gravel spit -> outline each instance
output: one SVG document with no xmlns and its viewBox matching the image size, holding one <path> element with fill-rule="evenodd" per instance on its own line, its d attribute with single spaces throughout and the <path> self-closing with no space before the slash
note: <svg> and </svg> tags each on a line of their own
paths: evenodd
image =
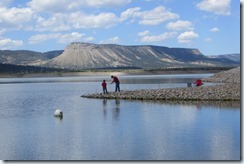
<svg viewBox="0 0 244 164">
<path fill-rule="evenodd" d="M 205 82 L 211 82 L 216 83 L 216 85 L 210 86 L 191 87 L 175 88 L 154 89 L 150 90 L 132 90 L 117 92 L 112 92 L 108 94 L 104 94 L 100 93 L 83 95 L 81 97 L 91 98 L 112 99 L 125 99 L 148 100 L 181 100 L 185 101 L 196 100 L 219 101 L 240 101 L 240 67 L 238 67 L 233 69 L 215 74 L 208 78 L 202 80 Z"/>
</svg>

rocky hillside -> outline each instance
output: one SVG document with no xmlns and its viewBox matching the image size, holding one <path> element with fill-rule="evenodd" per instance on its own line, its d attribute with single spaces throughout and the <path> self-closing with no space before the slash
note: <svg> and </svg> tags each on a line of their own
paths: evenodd
<svg viewBox="0 0 244 164">
<path fill-rule="evenodd" d="M 152 69 L 171 67 L 177 68 L 184 67 L 199 67 L 219 66 L 217 67 L 226 66 L 239 66 L 240 62 L 231 59 L 226 57 L 222 58 L 216 57 L 215 58 L 203 55 L 198 49 L 180 48 L 172 48 L 160 46 L 145 45 L 131 46 L 126 46 L 111 44 L 95 44 L 75 42 L 68 45 L 65 50 L 53 51 L 45 52 L 45 53 L 23 50 L 12 51 L 8 50 L 0 50 L 0 63 L 4 64 L 8 64 L 30 66 L 36 66 L 52 68 L 76 70 L 86 69 L 90 69 L 95 68 L 95 69 L 114 68 L 147 68 Z"/>
<path fill-rule="evenodd" d="M 41 65 L 41 63 L 46 63 L 48 59 L 49 60 L 56 57 L 64 52 L 62 51 L 64 50 L 52 51 L 46 52 L 44 53 L 32 51 L 24 50 L 0 50 L 0 63 L 5 64 L 24 65 Z"/>
<path fill-rule="evenodd" d="M 0 50 L 0 63 L 5 64 L 10 64 L 23 65 L 27 65 L 32 62 L 37 62 L 46 60 L 47 58 L 40 53 L 38 52 L 23 50 L 16 51 L 6 50 Z"/>
<path fill-rule="evenodd" d="M 210 56 L 208 57 L 220 60 L 226 59 L 231 60 L 235 62 L 241 63 L 240 62 L 240 54 L 223 54 L 225 55 L 220 55 Z"/>
<path fill-rule="evenodd" d="M 74 69 L 77 70 L 87 68 L 95 68 L 118 67 L 129 67 L 152 68 L 172 67 L 189 66 L 222 66 L 227 63 L 232 64 L 236 64 L 236 63 L 227 59 L 219 61 L 218 59 L 209 58 L 200 53 L 200 51 L 196 49 L 178 48 L 172 48 L 157 46 L 126 46 L 110 44 L 100 44 L 78 43 L 73 43 L 68 45 L 62 54 L 56 57 L 46 63 L 46 66 L 58 68 Z"/>
</svg>

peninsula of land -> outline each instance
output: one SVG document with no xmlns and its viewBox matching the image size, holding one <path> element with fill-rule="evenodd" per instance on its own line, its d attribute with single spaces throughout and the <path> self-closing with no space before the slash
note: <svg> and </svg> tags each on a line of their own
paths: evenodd
<svg viewBox="0 0 244 164">
<path fill-rule="evenodd" d="M 132 90 L 117 92 L 113 92 L 106 94 L 99 93 L 83 95 L 80 97 L 90 98 L 113 99 L 125 99 L 148 100 L 181 100 L 188 101 L 193 100 L 216 101 L 240 101 L 240 66 L 226 71 L 219 72 L 208 78 L 202 80 L 205 82 L 212 82 L 217 84 L 210 86 L 191 87 L 173 88 L 156 89 L 148 90 Z"/>
</svg>

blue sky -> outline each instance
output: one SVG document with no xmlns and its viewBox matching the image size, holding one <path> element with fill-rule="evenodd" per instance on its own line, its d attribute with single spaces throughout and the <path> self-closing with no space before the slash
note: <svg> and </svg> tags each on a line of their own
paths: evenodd
<svg viewBox="0 0 244 164">
<path fill-rule="evenodd" d="M 240 53 L 240 1 L 236 0 L 20 0 L 0 0 L 0 49 L 20 50 L 19 49 L 38 51 L 42 52 L 65 49 L 68 44 L 72 42 L 84 42 L 104 44 L 106 43 L 126 45 L 156 45 L 170 47 L 197 48 L 205 55 L 214 55 L 234 53 Z"/>
</svg>

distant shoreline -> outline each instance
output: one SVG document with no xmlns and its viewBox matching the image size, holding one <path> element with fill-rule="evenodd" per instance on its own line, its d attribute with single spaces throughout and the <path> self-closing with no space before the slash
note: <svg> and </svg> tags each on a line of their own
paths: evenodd
<svg viewBox="0 0 244 164">
<path fill-rule="evenodd" d="M 211 70 L 145 70 L 137 69 L 134 69 L 130 70 L 115 70 L 97 71 L 93 71 L 73 72 L 61 72 L 41 73 L 11 73 L 13 74 L 5 73 L 0 73 L 0 78 L 27 78 L 46 77 L 68 77 L 87 76 L 109 76 L 114 75 L 118 76 L 123 75 L 154 75 L 181 74 L 196 74 L 213 73 L 217 73 L 222 71 L 224 70 L 217 70 L 219 69 Z"/>
</svg>

